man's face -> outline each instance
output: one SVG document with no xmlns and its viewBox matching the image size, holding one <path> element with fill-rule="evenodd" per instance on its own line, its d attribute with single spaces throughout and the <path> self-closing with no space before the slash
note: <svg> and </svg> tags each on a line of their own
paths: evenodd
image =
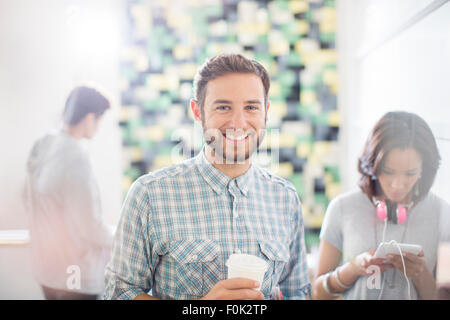
<svg viewBox="0 0 450 320">
<path fill-rule="evenodd" d="M 92 139 L 96 134 L 98 130 L 99 125 L 103 115 L 97 116 L 93 113 L 90 113 L 86 115 L 85 122 L 85 138 L 90 139 Z"/>
<path fill-rule="evenodd" d="M 206 89 L 203 112 L 198 113 L 199 109 L 194 109 L 199 107 L 194 101 L 193 110 L 197 120 L 201 120 L 203 128 L 204 136 L 206 142 L 214 152 L 216 162 L 221 161 L 225 164 L 243 163 L 256 151 L 264 136 L 266 121 L 266 108 L 264 104 L 264 88 L 260 77 L 254 74 L 240 73 L 232 73 L 217 78 L 208 82 Z"/>
</svg>

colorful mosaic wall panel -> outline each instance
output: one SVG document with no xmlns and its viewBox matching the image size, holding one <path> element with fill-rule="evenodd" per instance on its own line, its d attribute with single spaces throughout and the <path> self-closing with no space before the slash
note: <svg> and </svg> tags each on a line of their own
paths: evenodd
<svg viewBox="0 0 450 320">
<path fill-rule="evenodd" d="M 308 228 L 320 228 L 328 201 L 340 192 L 340 183 L 338 161 L 339 157 L 337 141 L 339 133 L 340 115 L 337 109 L 338 80 L 336 71 L 337 57 L 335 46 L 336 16 L 334 1 L 283 1 L 187 0 L 152 0 L 146 1 L 130 0 L 127 5 L 128 28 L 125 34 L 126 43 L 120 64 L 122 82 L 121 111 L 120 125 L 122 130 L 124 179 L 123 188 L 125 194 L 132 182 L 141 175 L 195 155 L 203 144 L 200 128 L 194 123 L 189 106 L 189 101 L 192 97 L 192 81 L 198 66 L 211 56 L 226 52 L 241 53 L 262 63 L 269 71 L 271 79 L 270 101 L 265 147 L 268 151 L 259 155 L 260 162 L 273 172 L 290 180 L 296 187 L 303 204 L 305 222 Z"/>
</svg>

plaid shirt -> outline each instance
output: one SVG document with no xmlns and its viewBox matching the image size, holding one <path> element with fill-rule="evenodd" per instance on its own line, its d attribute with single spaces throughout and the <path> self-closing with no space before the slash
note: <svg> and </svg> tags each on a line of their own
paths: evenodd
<svg viewBox="0 0 450 320">
<path fill-rule="evenodd" d="M 307 268 L 303 221 L 300 202 L 295 188 L 287 181 L 271 174 L 267 171 L 254 165 L 244 174 L 234 179 L 214 168 L 201 151 L 198 156 L 173 166 L 140 177 L 131 187 L 123 205 L 120 223 L 116 232 L 111 259 L 105 271 L 105 299 L 132 299 L 144 292 L 163 299 L 198 299 L 206 295 L 217 282 L 227 278 L 226 261 L 231 254 L 238 252 L 256 255 L 266 260 L 269 264 L 261 289 L 266 299 L 272 299 L 272 290 L 278 285 L 285 299 L 306 299 L 311 291 Z"/>
</svg>

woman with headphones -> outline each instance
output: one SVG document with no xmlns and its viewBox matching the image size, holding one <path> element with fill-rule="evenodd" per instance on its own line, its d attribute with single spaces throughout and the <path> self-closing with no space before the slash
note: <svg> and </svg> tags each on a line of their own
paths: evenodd
<svg viewBox="0 0 450 320">
<path fill-rule="evenodd" d="M 357 165 L 361 176 L 358 189 L 341 195 L 331 201 L 326 213 L 320 236 L 319 260 L 316 276 L 313 285 L 313 295 L 315 299 L 333 299 L 342 294 L 344 299 L 433 299 L 436 295 L 435 279 L 438 247 L 440 241 L 450 241 L 450 206 L 445 201 L 429 191 L 434 181 L 439 164 L 440 158 L 435 139 L 429 127 L 424 120 L 417 115 L 405 112 L 389 112 L 382 117 L 372 130 Z M 415 254 L 399 250 L 398 254 L 390 254 L 383 258 L 374 258 L 374 253 L 381 242 L 394 241 L 398 243 L 414 244 L 422 246 L 422 251 Z"/>
</svg>

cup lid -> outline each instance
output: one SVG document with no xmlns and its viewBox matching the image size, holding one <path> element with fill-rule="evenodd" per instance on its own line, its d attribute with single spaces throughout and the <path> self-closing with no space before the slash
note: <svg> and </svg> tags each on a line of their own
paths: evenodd
<svg viewBox="0 0 450 320">
<path fill-rule="evenodd" d="M 266 261 L 256 256 L 247 254 L 232 254 L 227 261 L 226 264 L 229 267 L 235 267 L 248 269 L 258 271 L 265 271 L 268 267 L 268 265 Z"/>
</svg>

